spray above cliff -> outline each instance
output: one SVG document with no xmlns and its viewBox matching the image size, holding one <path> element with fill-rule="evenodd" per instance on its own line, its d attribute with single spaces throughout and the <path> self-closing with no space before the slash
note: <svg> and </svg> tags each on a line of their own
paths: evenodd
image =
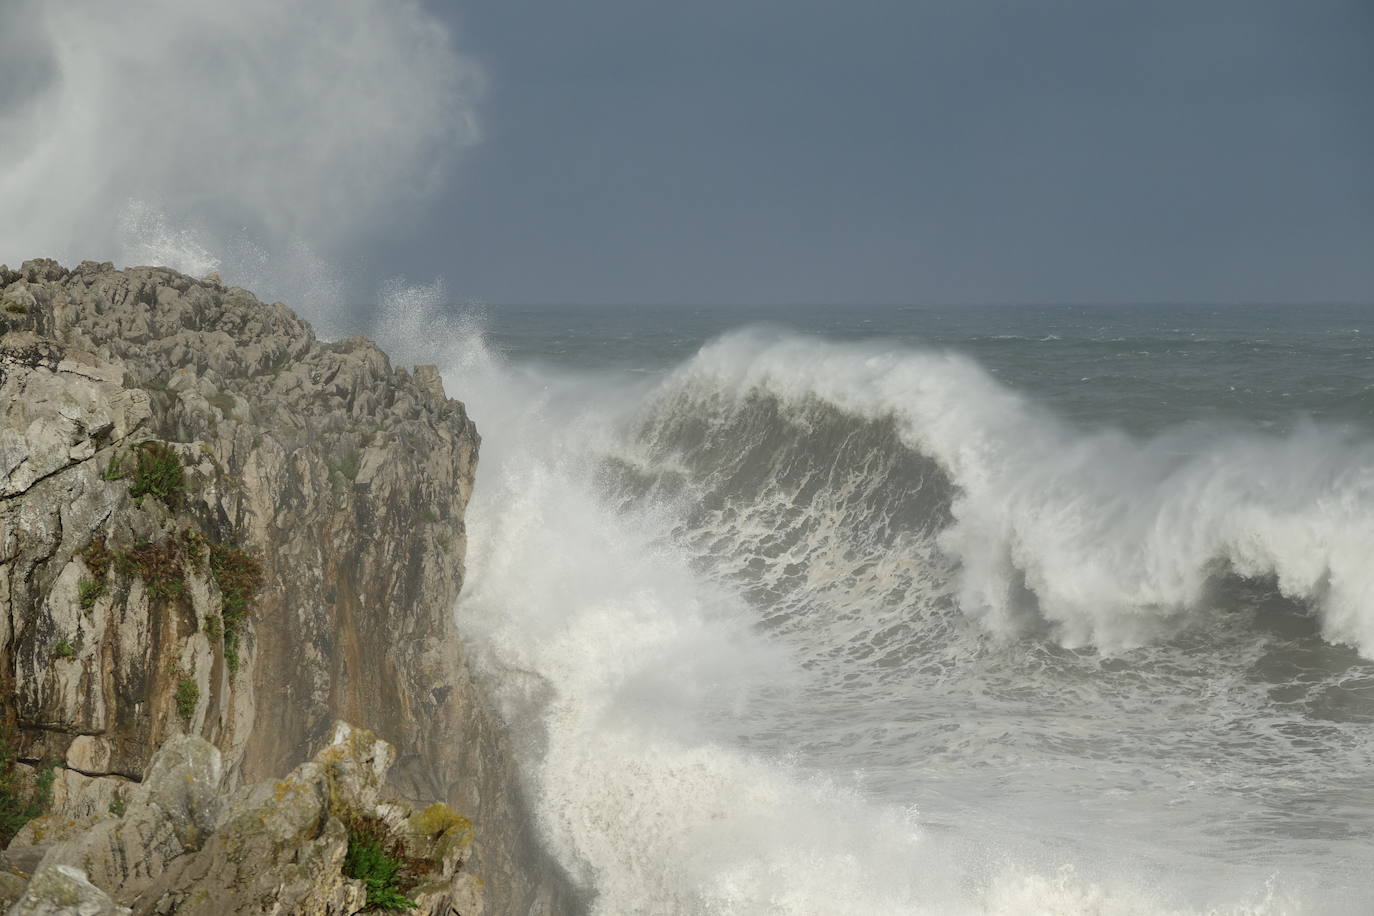
<svg viewBox="0 0 1374 916">
<path fill-rule="evenodd" d="M 217 269 L 229 279 L 308 306 L 339 283 L 328 264 L 396 223 L 412 203 L 433 192 L 450 170 L 456 152 L 478 139 L 474 103 L 482 84 L 480 69 L 455 49 L 451 33 L 415 0 L 247 0 L 229 5 L 205 0 L 138 0 L 112 5 L 94 0 L 10 0 L 0 10 L 0 198 L 7 202 L 0 226 L 0 260 L 15 263 L 35 255 L 164 264 L 198 275 Z"/>
</svg>

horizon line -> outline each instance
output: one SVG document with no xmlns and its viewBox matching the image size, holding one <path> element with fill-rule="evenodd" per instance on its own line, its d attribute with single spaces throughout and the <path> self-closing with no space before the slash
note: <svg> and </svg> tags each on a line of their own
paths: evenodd
<svg viewBox="0 0 1374 916">
<path fill-rule="evenodd" d="M 549 308 L 610 307 L 678 308 L 959 308 L 1042 307 L 1073 308 L 1109 307 L 1118 308 L 1181 307 L 1211 307 L 1224 308 L 1247 307 L 1374 307 L 1374 300 L 1315 299 L 1311 300 L 1131 300 L 994 300 L 959 302 L 861 301 L 833 302 L 714 302 L 621 300 L 607 301 L 578 300 L 562 301 L 489 300 L 473 297 L 464 302 L 451 304 L 475 304 L 488 307 L 526 307 Z"/>
</svg>

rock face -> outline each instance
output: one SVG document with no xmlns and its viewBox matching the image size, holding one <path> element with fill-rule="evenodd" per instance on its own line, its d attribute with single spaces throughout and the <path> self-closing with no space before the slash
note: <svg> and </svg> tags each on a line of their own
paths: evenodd
<svg viewBox="0 0 1374 916">
<path fill-rule="evenodd" d="M 131 916 L 130 908 L 116 906 L 109 896 L 89 882 L 79 869 L 59 865 L 42 868 L 29 883 L 20 899 L 10 911 L 11 916 L 103 916 Z"/>
<path fill-rule="evenodd" d="M 245 291 L 159 269 L 118 270 L 88 261 L 71 272 L 50 261 L 29 261 L 16 272 L 0 266 L 0 683 L 6 739 L 17 757 L 16 773 L 33 783 L 47 766 L 53 816 L 25 827 L 15 846 L 53 842 L 33 832 L 119 810 L 150 779 L 154 750 L 177 735 L 198 736 L 215 749 L 224 790 L 289 770 L 326 739 L 336 719 L 371 729 L 400 750 L 390 781 L 409 798 L 442 798 L 477 821 L 478 845 L 471 868 L 484 877 L 491 913 L 564 912 L 571 908 L 562 882 L 533 843 L 504 734 L 470 673 L 451 612 L 463 578 L 464 514 L 473 483 L 479 439 L 460 402 L 447 399 L 435 368 L 394 369 L 379 348 L 361 337 L 325 344 L 283 305 L 265 305 Z M 188 823 L 144 842 L 173 858 L 211 832 L 210 823 Z"/>
<path fill-rule="evenodd" d="M 481 913 L 483 909 L 483 883 L 463 868 L 470 857 L 473 834 L 470 823 L 439 803 L 423 809 L 384 799 L 383 781 L 395 757 L 394 748 L 370 734 L 339 722 L 324 749 L 281 780 L 258 783 L 221 795 L 224 774 L 219 751 L 202 738 L 182 736 L 169 740 L 151 761 L 145 781 L 132 791 L 124 812 L 86 817 L 69 838 L 43 848 L 38 868 L 10 916 L 67 913 L 213 916 L 226 913 L 281 913 L 336 916 L 361 912 L 372 903 L 358 848 L 368 843 L 400 868 L 390 887 L 423 916 Z"/>
</svg>

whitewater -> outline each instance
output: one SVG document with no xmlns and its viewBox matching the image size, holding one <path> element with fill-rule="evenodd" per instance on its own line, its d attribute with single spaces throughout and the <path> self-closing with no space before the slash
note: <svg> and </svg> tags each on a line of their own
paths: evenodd
<svg viewBox="0 0 1374 916">
<path fill-rule="evenodd" d="M 1366 869 L 1374 848 L 1374 792 L 1369 786 L 1374 695 L 1374 441 L 1361 421 L 1374 377 L 1349 313 L 1326 314 L 1303 333 L 1275 332 L 1254 314 L 1111 312 L 1095 325 L 1067 312 L 871 310 L 771 312 L 769 325 L 723 310 L 493 310 L 445 333 L 445 385 L 465 399 L 485 438 L 470 528 L 469 578 L 457 612 L 518 740 L 542 835 L 598 913 L 1256 913 L 1362 913 L 1374 910 Z M 392 327 L 433 348 L 435 328 Z"/>
</svg>

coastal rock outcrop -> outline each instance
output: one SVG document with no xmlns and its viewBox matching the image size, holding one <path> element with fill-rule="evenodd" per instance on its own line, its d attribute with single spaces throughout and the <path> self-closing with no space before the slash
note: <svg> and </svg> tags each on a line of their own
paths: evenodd
<svg viewBox="0 0 1374 916">
<path fill-rule="evenodd" d="M 479 833 L 469 869 L 486 880 L 489 912 L 563 912 L 568 906 L 562 880 L 537 849 L 524 811 L 505 734 L 471 674 L 451 612 L 463 579 L 464 513 L 472 488 L 480 439 L 462 404 L 447 397 L 435 367 L 394 368 L 381 350 L 363 337 L 323 343 L 285 305 L 261 303 L 247 291 L 157 268 L 120 269 L 87 261 L 72 271 L 42 259 L 0 271 L 0 683 L 4 729 L 0 760 L 0 841 L 17 829 L 12 848 L 69 842 L 63 827 L 129 809 L 153 779 L 154 750 L 194 736 L 216 751 L 218 792 L 289 771 L 326 740 L 336 719 L 370 729 L 399 750 L 389 784 L 407 798 L 439 798 L 474 818 Z M 224 831 L 193 820 L 162 824 L 140 841 L 170 862 Z M 20 826 L 41 808 L 52 814 Z"/>
<path fill-rule="evenodd" d="M 219 751 L 201 737 L 180 736 L 169 740 L 150 762 L 147 779 L 132 791 L 125 810 L 89 816 L 67 827 L 68 839 L 14 852 L 38 858 L 37 869 L 10 916 L 68 913 L 212 916 L 227 913 L 288 913 L 306 916 L 346 916 L 389 902 L 423 916 L 472 915 L 483 911 L 483 882 L 463 869 L 472 849 L 472 824 L 439 802 L 422 809 L 387 797 L 383 781 L 396 755 L 393 747 L 370 734 L 339 722 L 322 751 L 284 777 L 220 793 L 224 775 Z"/>
</svg>

